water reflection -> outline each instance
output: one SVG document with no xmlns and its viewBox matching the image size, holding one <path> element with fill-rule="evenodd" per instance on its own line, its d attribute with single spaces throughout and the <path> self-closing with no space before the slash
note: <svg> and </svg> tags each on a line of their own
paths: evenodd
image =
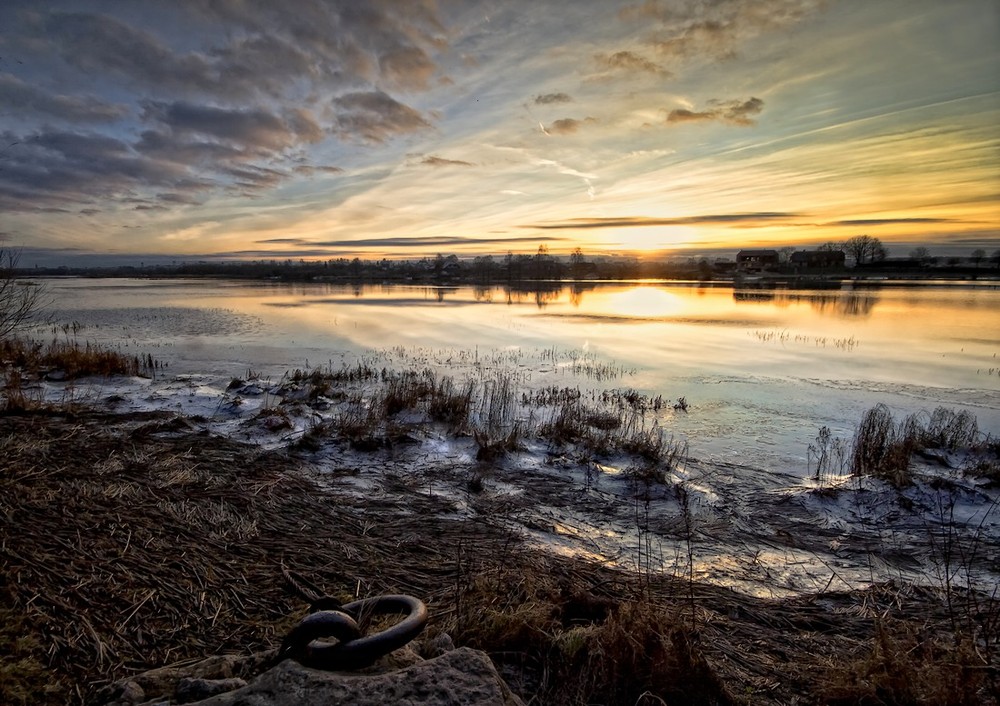
<svg viewBox="0 0 1000 706">
<path fill-rule="evenodd" d="M 879 300 L 879 294 L 871 291 L 865 292 L 850 291 L 834 293 L 790 293 L 786 291 L 760 290 L 734 290 L 733 301 L 740 303 L 766 303 L 780 307 L 786 307 L 795 303 L 807 303 L 816 313 L 844 317 L 867 317 L 871 314 Z"/>
</svg>

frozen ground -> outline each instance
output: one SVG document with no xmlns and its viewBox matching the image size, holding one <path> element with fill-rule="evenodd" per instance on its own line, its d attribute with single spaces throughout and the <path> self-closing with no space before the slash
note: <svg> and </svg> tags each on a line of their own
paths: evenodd
<svg viewBox="0 0 1000 706">
<path fill-rule="evenodd" d="M 916 482 L 900 491 L 877 479 L 850 477 L 841 463 L 831 463 L 820 480 L 809 470 L 809 458 L 797 472 L 727 460 L 692 443 L 685 457 L 662 482 L 640 481 L 627 472 L 636 460 L 624 454 L 597 457 L 574 446 L 559 446 L 525 432 L 516 450 L 493 461 L 477 461 L 477 444 L 468 434 L 453 435 L 415 409 L 396 415 L 394 441 L 363 451 L 333 433 L 323 434 L 316 445 L 301 449 L 296 442 L 311 429 L 334 423 L 352 401 L 374 392 L 378 382 L 353 382 L 318 393 L 308 381 L 240 379 L 162 373 L 154 380 L 138 378 L 39 382 L 32 393 L 53 401 L 84 403 L 119 412 L 162 411 L 177 414 L 178 424 L 269 448 L 288 447 L 316 470 L 334 492 L 393 500 L 401 512 L 407 512 L 407 498 L 417 494 L 440 496 L 458 516 L 503 523 L 550 551 L 595 558 L 638 572 L 664 572 L 733 587 L 755 595 L 770 596 L 858 587 L 887 579 L 994 590 L 1000 578 L 1000 489 L 964 471 L 979 459 L 957 452 L 936 451 L 915 459 Z M 514 353 L 486 360 L 473 354 L 452 358 L 448 371 L 480 380 L 502 368 L 526 391 L 532 390 L 532 376 Z M 392 360 L 410 366 L 436 358 L 432 352 L 370 351 L 363 364 Z M 553 409 L 522 403 L 516 412 L 526 430 L 553 417 Z M 595 370 L 581 367 L 583 357 L 562 374 L 564 383 L 594 384 Z M 668 428 L 671 420 L 701 414 L 696 405 L 683 412 L 667 404 L 655 422 Z M 620 381 L 622 371 L 608 368 L 602 386 Z M 550 369 L 560 366 L 558 353 L 549 353 Z M 157 433 L 171 433 L 167 423 Z"/>
</svg>

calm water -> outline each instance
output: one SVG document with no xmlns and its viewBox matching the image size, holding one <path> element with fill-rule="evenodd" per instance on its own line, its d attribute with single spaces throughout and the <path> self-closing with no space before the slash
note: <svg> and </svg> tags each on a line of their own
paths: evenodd
<svg viewBox="0 0 1000 706">
<path fill-rule="evenodd" d="M 823 424 L 848 437 L 863 412 L 878 401 L 906 414 L 945 405 L 975 412 L 984 431 L 1000 432 L 1000 288 L 953 285 L 826 291 L 763 291 L 647 283 L 606 284 L 590 287 L 564 286 L 548 293 L 508 292 L 502 288 L 325 285 L 188 280 L 64 280 L 49 281 L 57 323 L 82 323 L 79 337 L 146 352 L 169 364 L 169 374 L 203 374 L 221 385 L 251 369 L 276 379 L 290 369 L 348 362 L 366 354 L 399 366 L 440 366 L 460 377 L 482 360 L 518 369 L 525 386 L 553 384 L 585 388 L 627 387 L 672 400 L 684 396 L 690 405 L 688 413 L 665 411 L 661 424 L 689 441 L 692 456 L 804 473 L 807 447 Z M 587 362 L 591 375 L 573 374 L 572 360 Z"/>
</svg>

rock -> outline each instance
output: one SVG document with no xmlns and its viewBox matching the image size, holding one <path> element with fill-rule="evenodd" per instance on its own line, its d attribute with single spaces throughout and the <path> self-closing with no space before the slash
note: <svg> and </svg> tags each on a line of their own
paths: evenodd
<svg viewBox="0 0 1000 706">
<path fill-rule="evenodd" d="M 187 704 L 241 688 L 248 684 L 245 680 L 238 678 L 210 679 L 185 677 L 179 680 L 175 693 L 175 700 L 177 704 Z"/>
<path fill-rule="evenodd" d="M 257 673 L 274 658 L 276 652 L 272 650 L 249 656 L 213 656 L 184 667 L 168 666 L 148 671 L 114 683 L 102 689 L 97 695 L 97 702 L 113 706 L 130 706 L 147 703 L 152 698 L 154 703 L 175 697 L 180 683 L 185 679 L 208 680 L 228 680 Z M 205 699 L 211 694 L 204 694 L 194 698 Z M 235 689 L 240 685 L 233 685 L 228 689 Z"/>
<path fill-rule="evenodd" d="M 382 674 L 359 674 L 323 671 L 306 668 L 291 660 L 286 660 L 258 677 L 245 687 L 198 702 L 194 706 L 324 706 L 329 704 L 348 703 L 358 706 L 382 706 L 386 704 L 404 704 L 435 706 L 523 706 L 523 702 L 510 691 L 485 653 L 467 648 L 458 648 L 432 659 L 418 662 L 409 667 Z"/>
<path fill-rule="evenodd" d="M 432 658 L 440 656 L 455 649 L 452 639 L 447 633 L 441 633 L 433 638 L 426 641 L 423 646 L 422 653 L 425 658 Z"/>
<path fill-rule="evenodd" d="M 141 686 L 134 682 L 126 682 L 122 687 L 122 691 L 117 700 L 122 704 L 130 706 L 135 704 L 139 704 L 146 701 L 146 696 L 144 691 Z"/>
</svg>

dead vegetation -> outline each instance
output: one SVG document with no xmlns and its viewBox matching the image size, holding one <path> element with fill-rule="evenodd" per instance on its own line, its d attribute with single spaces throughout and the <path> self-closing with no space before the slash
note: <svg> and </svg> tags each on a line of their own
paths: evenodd
<svg viewBox="0 0 1000 706">
<path fill-rule="evenodd" d="M 938 407 L 931 413 L 912 414 L 897 423 L 888 407 L 879 403 L 865 413 L 858 427 L 850 448 L 849 467 L 852 474 L 857 476 L 868 475 L 880 478 L 899 489 L 913 482 L 911 461 L 914 455 L 931 449 L 947 451 L 967 450 L 986 451 L 989 457 L 992 446 L 992 440 L 981 438 L 976 417 L 966 410 L 957 411 L 944 407 Z M 983 476 L 996 475 L 996 469 L 987 460 L 986 467 L 972 470 Z"/>
<path fill-rule="evenodd" d="M 782 602 L 753 599 L 724 589 L 661 576 L 643 576 L 528 549 L 504 524 L 504 507 L 484 492 L 474 496 L 480 513 L 456 520 L 452 502 L 408 484 L 406 476 L 385 476 L 394 493 L 364 497 L 319 488 L 308 469 L 289 457 L 202 435 L 187 425 L 160 417 L 128 418 L 96 414 L 62 415 L 51 412 L 0 415 L 0 457 L 5 459 L 0 480 L 0 596 L 0 702 L 13 703 L 92 703 L 102 684 L 146 668 L 217 653 L 251 653 L 275 647 L 306 607 L 282 585 L 281 566 L 298 571 L 338 598 L 403 591 L 426 599 L 431 609 L 430 636 L 447 630 L 457 642 L 487 650 L 517 693 L 540 704 L 754 704 L 817 703 L 840 704 L 998 703 L 997 642 L 972 641 L 949 617 L 961 600 L 973 605 L 978 596 L 956 591 L 949 606 L 935 590 L 885 583 L 866 591 L 819 594 Z"/>
<path fill-rule="evenodd" d="M 23 410 L 42 407 L 46 404 L 37 388 L 37 383 L 44 379 L 70 381 L 89 376 L 150 376 L 160 368 L 160 363 L 151 356 L 127 355 L 117 350 L 84 342 L 55 339 L 46 344 L 26 338 L 7 338 L 0 341 L 0 375 L 4 379 L 0 391 L 0 410 Z"/>
</svg>

